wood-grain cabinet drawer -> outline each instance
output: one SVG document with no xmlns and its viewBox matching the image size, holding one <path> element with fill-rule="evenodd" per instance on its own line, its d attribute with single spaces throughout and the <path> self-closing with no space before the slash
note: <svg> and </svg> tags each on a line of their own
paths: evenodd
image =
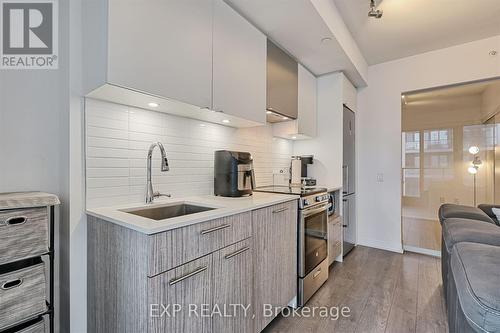
<svg viewBox="0 0 500 333">
<path fill-rule="evenodd" d="M 332 227 L 332 240 L 334 244 L 342 241 L 342 233 L 343 229 L 342 222 L 341 220 L 336 223 L 333 223 L 331 227 Z"/>
<path fill-rule="evenodd" d="M 48 332 L 48 328 L 47 319 L 45 315 L 44 317 L 31 321 L 15 327 L 10 331 L 8 332 L 17 333 L 44 333 Z"/>
<path fill-rule="evenodd" d="M 148 238 L 150 253 L 148 273 L 150 277 L 161 273 L 195 259 L 247 238 L 251 237 L 252 232 L 251 219 L 252 217 L 251 212 L 247 212 L 189 226 L 153 235 Z"/>
<path fill-rule="evenodd" d="M 0 211 L 0 235 L 2 235 L 2 240 L 0 243 L 0 265 L 10 262 L 41 255 L 48 251 L 48 211 L 46 207 L 40 208 L 22 209 L 6 210 Z"/>
<path fill-rule="evenodd" d="M 42 313 L 46 311 L 46 288 L 45 267 L 43 262 L 40 260 L 36 264 L 23 268 L 1 274 L 0 275 L 0 329 L 13 325 L 26 319 Z"/>
</svg>

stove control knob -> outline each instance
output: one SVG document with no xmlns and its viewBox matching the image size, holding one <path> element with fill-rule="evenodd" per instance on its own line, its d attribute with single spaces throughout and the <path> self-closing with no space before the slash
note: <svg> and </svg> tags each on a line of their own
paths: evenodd
<svg viewBox="0 0 500 333">
<path fill-rule="evenodd" d="M 303 206 L 308 206 L 309 204 L 309 203 L 308 199 L 303 199 Z"/>
</svg>

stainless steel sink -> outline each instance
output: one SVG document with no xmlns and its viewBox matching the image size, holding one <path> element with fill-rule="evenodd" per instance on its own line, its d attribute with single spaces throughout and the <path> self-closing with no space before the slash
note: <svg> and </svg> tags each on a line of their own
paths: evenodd
<svg viewBox="0 0 500 333">
<path fill-rule="evenodd" d="M 201 206 L 185 203 L 177 204 L 163 206 L 159 206 L 148 208 L 142 208 L 130 210 L 123 210 L 124 212 L 135 215 L 155 220 L 162 220 L 182 216 L 193 214 L 216 209 L 216 208 Z"/>
</svg>

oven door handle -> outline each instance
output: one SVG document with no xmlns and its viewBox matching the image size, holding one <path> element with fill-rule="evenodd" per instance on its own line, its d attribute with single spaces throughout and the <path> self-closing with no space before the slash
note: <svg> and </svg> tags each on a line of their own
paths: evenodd
<svg viewBox="0 0 500 333">
<path fill-rule="evenodd" d="M 321 205 L 320 207 L 316 208 L 306 209 L 302 210 L 302 217 L 304 217 L 305 218 L 310 216 L 324 211 L 326 214 L 327 212 L 328 205 L 324 204 L 326 205 Z"/>
</svg>

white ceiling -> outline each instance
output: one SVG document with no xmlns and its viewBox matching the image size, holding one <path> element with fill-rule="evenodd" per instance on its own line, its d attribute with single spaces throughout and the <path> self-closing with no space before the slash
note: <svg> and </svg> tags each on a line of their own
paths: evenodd
<svg viewBox="0 0 500 333">
<path fill-rule="evenodd" d="M 334 1 L 346 24 L 369 64 L 375 64 L 468 42 L 493 36 L 500 35 L 500 0 L 385 0 L 381 3 L 377 0 L 380 9 L 384 11 L 382 19 L 374 19 L 367 16 L 369 8 L 369 0 L 330 0 Z"/>
<path fill-rule="evenodd" d="M 319 13 L 311 0 L 224 0 L 268 36 L 272 40 L 284 49 L 316 75 L 339 71 L 344 71 L 348 78 L 357 86 L 366 86 L 363 75 L 350 58 L 322 16 L 337 10 L 332 1 L 331 7 L 325 6 L 323 11 L 328 13 Z M 346 32 L 354 43 L 346 27 Z M 360 58 L 362 56 L 358 49 Z M 362 60 L 366 67 L 366 62 Z"/>
</svg>

